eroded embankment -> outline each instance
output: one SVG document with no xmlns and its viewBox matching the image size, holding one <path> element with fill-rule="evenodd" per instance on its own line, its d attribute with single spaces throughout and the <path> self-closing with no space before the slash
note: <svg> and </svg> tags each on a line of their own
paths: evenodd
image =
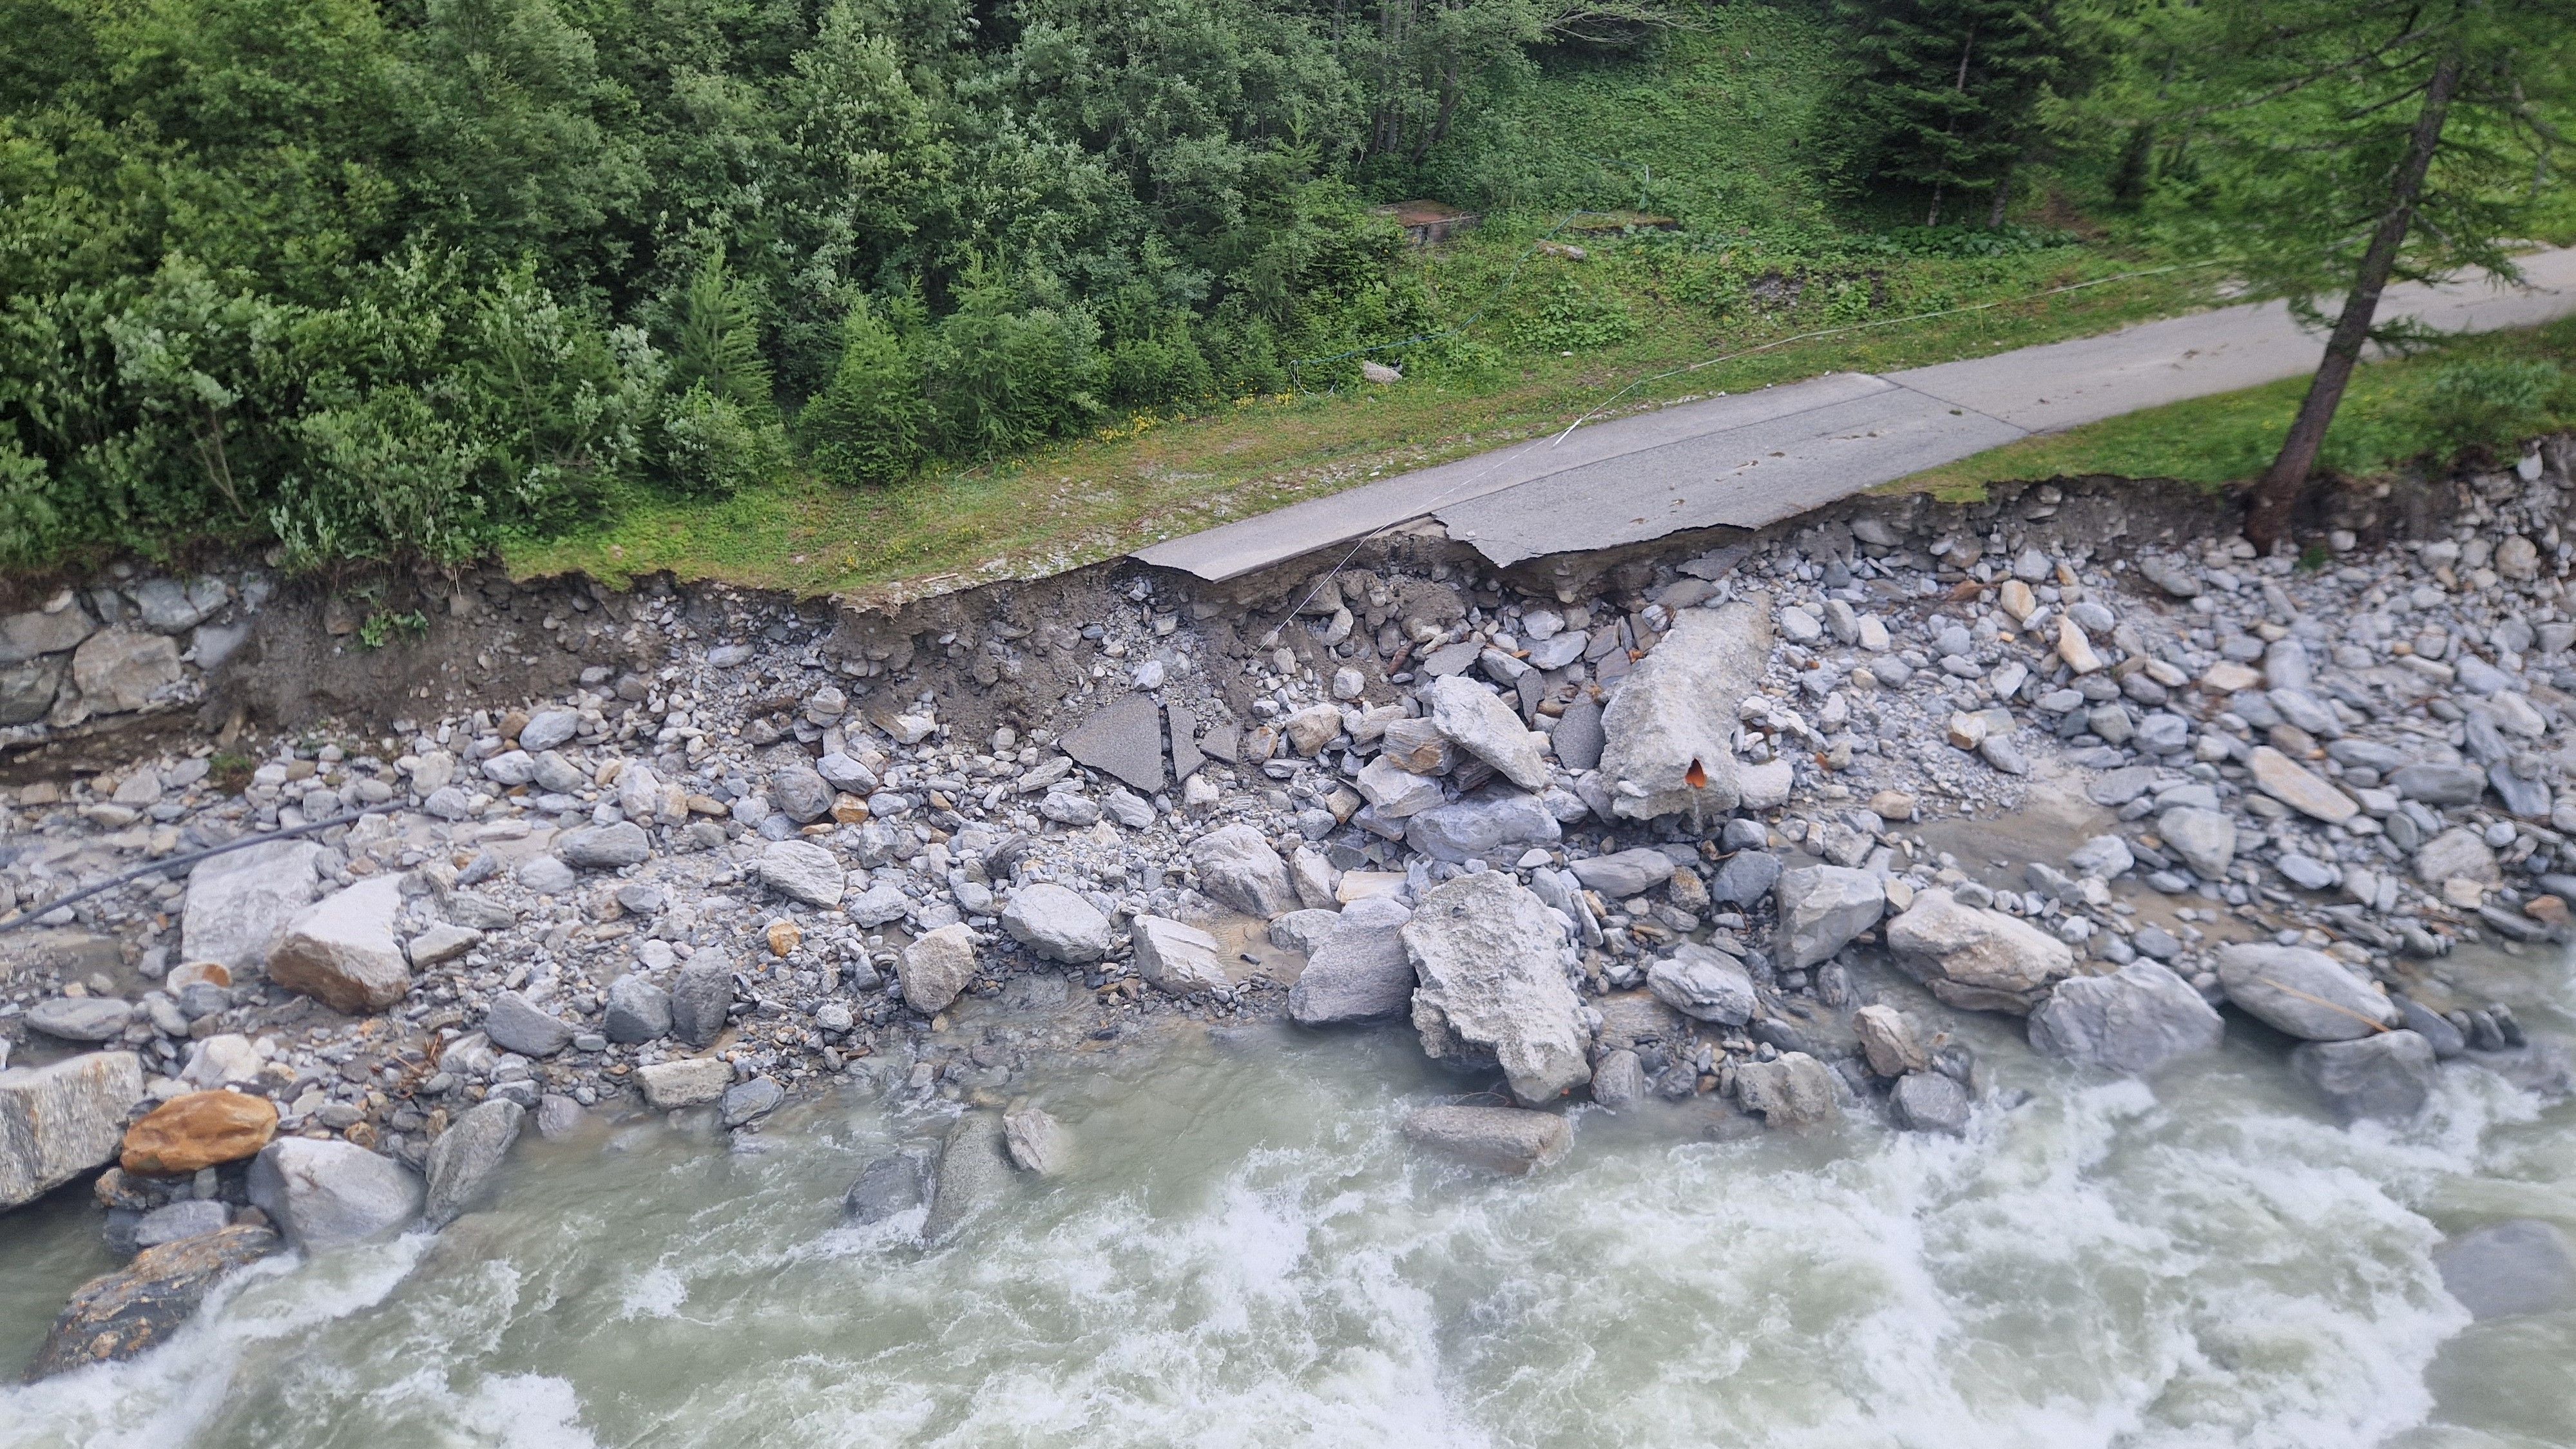
<svg viewBox="0 0 2576 1449">
<path fill-rule="evenodd" d="M 1508 1107 L 1430 1112 L 1411 1129 L 1427 1145 L 1512 1169 L 1565 1151 L 1564 1100 L 1670 1099 L 1712 1130 L 1812 1124 L 1852 1108 L 1954 1130 L 1985 1082 L 1955 1013 L 2029 1016 L 2034 1045 L 2109 1069 L 2143 1070 L 2238 1031 L 2287 1032 L 2323 1099 L 2356 1115 L 2403 1115 L 2456 1058 L 2540 1090 L 2563 1086 L 2563 1065 L 2442 964 L 2457 941 L 2542 942 L 2564 931 L 2571 853 L 2567 448 L 2557 441 L 2520 469 L 2341 499 L 2323 568 L 2252 556 L 2222 499 L 2105 479 L 2035 484 L 1971 505 L 1861 497 L 1764 533 L 1688 537 L 1498 571 L 1425 528 L 1216 588 L 1122 563 L 887 607 L 654 583 L 617 595 L 580 581 L 426 578 L 364 597 L 242 573 L 182 584 L 119 580 L 0 620 L 54 692 L 16 734 L 2 882 L 25 905 L 138 868 L 138 879 L 0 939 L 0 1031 L 59 1105 L 8 1146 L 0 1187 L 17 1202 L 136 1151 L 93 1184 L 112 1242 L 255 1254 L 285 1240 L 317 1249 L 483 1201 L 528 1109 L 549 1133 L 641 1112 L 697 1112 L 747 1134 L 790 1097 L 835 1084 L 920 1105 L 922 1140 L 871 1165 L 852 1197 L 862 1217 L 927 1200 L 934 1239 L 1011 1168 L 1043 1173 L 1057 1142 L 1019 1088 L 1040 1058 L 1107 1049 L 1154 1023 L 1285 1015 L 1314 1030 L 1390 1018 Z M 199 851 L 360 811 L 364 819 L 179 866 Z M 1877 1002 L 1866 973 L 1892 961 L 1933 1001 Z M 141 1345 L 86 1337 L 77 1310 L 50 1364 Z M 2009 814 L 2053 832 L 1962 828 Z"/>
</svg>

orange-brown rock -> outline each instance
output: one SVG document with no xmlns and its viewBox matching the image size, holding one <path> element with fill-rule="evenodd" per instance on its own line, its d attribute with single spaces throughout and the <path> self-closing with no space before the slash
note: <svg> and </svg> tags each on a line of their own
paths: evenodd
<svg viewBox="0 0 2576 1449">
<path fill-rule="evenodd" d="M 275 1137 L 279 1114 L 274 1104 L 265 1098 L 226 1091 L 203 1091 L 172 1099 L 134 1124 L 125 1134 L 120 1165 L 126 1172 L 159 1175 L 191 1173 L 205 1167 L 252 1157 Z"/>
</svg>

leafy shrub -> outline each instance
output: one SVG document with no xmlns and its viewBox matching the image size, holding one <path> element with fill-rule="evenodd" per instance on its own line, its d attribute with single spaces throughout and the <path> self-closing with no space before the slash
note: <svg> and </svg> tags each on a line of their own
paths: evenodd
<svg viewBox="0 0 2576 1449">
<path fill-rule="evenodd" d="M 510 531 L 561 526 L 590 508 L 607 481 L 632 465 L 659 404 L 660 365 L 638 333 L 604 331 L 588 315 L 561 305 L 522 268 L 471 287 L 454 256 L 416 252 L 355 274 L 346 302 L 314 308 L 228 288 L 186 258 L 169 261 L 140 294 L 93 325 L 108 344 L 103 360 L 79 345 L 82 329 L 54 329 L 55 350 L 15 356 L 11 390 L 55 405 L 25 409 L 0 474 L 0 557 L 32 563 L 85 544 L 154 551 L 185 538 L 274 538 L 294 567 L 347 558 L 463 560 L 485 551 Z M 107 308 L 96 295 L 58 297 L 57 306 Z M 29 325 L 19 335 L 33 341 L 49 334 Z"/>
<path fill-rule="evenodd" d="M 1525 290 L 1505 331 L 1513 345 L 1523 349 L 1550 351 L 1585 351 L 1624 342 L 1634 335 L 1638 325 L 1624 297 L 1606 286 L 1587 286 L 1570 271 L 1559 270 L 1555 275 Z"/>
<path fill-rule="evenodd" d="M 2449 451 L 2505 445 L 2546 429 L 2569 403 L 2570 377 L 2562 366 L 2550 360 L 2465 359 L 2440 366 L 2426 387 L 2426 417 L 2437 444 Z"/>
<path fill-rule="evenodd" d="M 2506 448 L 2521 439 L 2560 426 L 2576 409 L 2576 382 L 2560 364 L 2544 359 L 2469 358 L 2440 363 L 2397 404 L 2374 405 L 2364 399 L 2348 397 L 2335 417 L 2319 459 L 2322 468 L 2351 477 L 2420 459 L 2446 464 L 2465 450 Z"/>
<path fill-rule="evenodd" d="M 722 496 L 779 473 L 789 455 L 783 431 L 774 416 L 758 417 L 732 398 L 700 382 L 664 400 L 659 419 L 656 459 L 662 479 L 680 491 L 705 496 Z"/>
<path fill-rule="evenodd" d="M 1185 318 L 1175 318 L 1145 336 L 1123 338 L 1112 345 L 1104 358 L 1102 387 L 1110 404 L 1122 407 L 1147 406 L 1205 396 L 1213 390 L 1214 375 Z"/>
</svg>

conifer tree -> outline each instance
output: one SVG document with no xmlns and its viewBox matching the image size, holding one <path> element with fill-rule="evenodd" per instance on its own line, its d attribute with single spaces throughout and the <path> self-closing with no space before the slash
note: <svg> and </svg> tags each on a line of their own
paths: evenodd
<svg viewBox="0 0 2576 1449">
<path fill-rule="evenodd" d="M 896 329 L 862 296 L 844 320 L 842 357 L 829 383 L 805 407 L 798 421 L 818 471 L 835 480 L 853 483 L 885 483 L 905 475 L 920 461 L 926 447 L 930 418 L 920 363 Z"/>
<path fill-rule="evenodd" d="M 731 404 L 749 418 L 771 415 L 776 407 L 769 367 L 760 349 L 757 323 L 745 289 L 731 274 L 722 248 L 709 252 L 680 297 L 672 383 L 675 392 L 698 388 Z"/>
<path fill-rule="evenodd" d="M 2187 159 L 2157 181 L 2154 204 L 2181 248 L 2229 261 L 2251 295 L 2286 299 L 2295 313 L 2328 332 L 2320 366 L 2274 462 L 2257 487 L 2246 536 L 2266 549 L 2286 537 L 2344 392 L 2367 346 L 2408 341 L 2411 330 L 2382 323 L 2378 304 L 2392 280 L 2436 280 L 2479 269 L 2511 278 L 2513 246 L 2551 199 L 2544 181 L 2564 141 L 2556 122 L 2576 83 L 2576 0 L 2154 0 L 2124 7 L 2139 30 L 2127 83 L 2103 90 L 2100 102 L 2134 124 L 2154 124 Z"/>
<path fill-rule="evenodd" d="M 1837 11 L 1858 31 L 1856 47 L 1866 66 L 1852 116 L 1870 178 L 1921 187 L 1929 193 L 1925 225 L 1939 225 L 1945 207 L 1962 193 L 1987 199 L 1989 225 L 2001 225 L 2013 175 L 2036 135 L 2041 101 L 2066 64 L 2066 46 L 2053 0 L 1839 0 Z"/>
</svg>

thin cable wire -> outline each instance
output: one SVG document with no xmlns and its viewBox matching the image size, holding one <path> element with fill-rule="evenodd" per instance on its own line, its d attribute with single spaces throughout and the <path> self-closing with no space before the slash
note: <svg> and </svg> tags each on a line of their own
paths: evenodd
<svg viewBox="0 0 2576 1449">
<path fill-rule="evenodd" d="M 0 934 L 26 926 L 65 907 L 153 875 L 160 875 L 234 850 L 353 823 L 369 815 L 403 808 L 398 802 L 388 801 L 325 820 L 248 835 L 238 840 L 193 852 L 164 858 L 55 899 L 40 906 L 30 906 L 0 923 Z"/>
</svg>

